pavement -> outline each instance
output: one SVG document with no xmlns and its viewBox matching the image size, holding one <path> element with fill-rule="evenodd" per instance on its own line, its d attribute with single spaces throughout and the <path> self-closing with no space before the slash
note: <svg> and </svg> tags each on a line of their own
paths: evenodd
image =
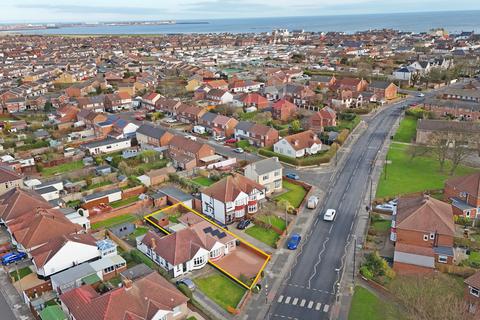
<svg viewBox="0 0 480 320">
<path fill-rule="evenodd" d="M 373 116 L 365 117 L 365 120 L 351 136 L 352 141 L 346 144 L 339 155 L 340 160 L 327 181 L 318 186 L 318 176 L 314 174 L 315 169 L 309 169 L 305 181 L 324 189 L 326 194 L 318 210 L 309 213 L 310 227 L 303 228 L 298 226 L 294 227 L 304 234 L 302 244 L 295 254 L 278 257 L 267 270 L 266 281 L 272 283 L 266 291 L 265 307 L 261 308 L 253 303 L 244 318 L 251 319 L 273 319 L 277 318 L 298 319 L 329 319 L 331 315 L 339 314 L 336 303 L 339 299 L 339 283 L 346 269 L 345 264 L 346 257 L 354 240 L 353 236 L 356 230 L 364 230 L 368 221 L 368 215 L 363 206 L 370 176 L 379 151 L 388 137 L 391 129 L 402 113 L 401 107 L 407 102 L 403 101 L 383 108 Z M 328 208 L 335 208 L 338 214 L 335 222 L 331 223 L 322 221 L 323 212 Z M 276 273 L 277 264 L 282 266 L 283 272 Z M 357 245 L 363 241 L 363 235 L 357 238 Z M 319 176 L 328 176 L 326 172 L 321 172 Z M 275 286 L 274 282 L 280 282 L 279 287 Z M 328 172 L 329 168 L 324 168 L 320 170 Z M 408 104 L 418 99 L 411 99 Z"/>
<path fill-rule="evenodd" d="M 24 302 L 18 292 L 14 287 L 9 280 L 9 276 L 7 272 L 4 268 L 0 268 L 0 320 L 33 320 L 34 318 L 28 306 Z"/>
</svg>

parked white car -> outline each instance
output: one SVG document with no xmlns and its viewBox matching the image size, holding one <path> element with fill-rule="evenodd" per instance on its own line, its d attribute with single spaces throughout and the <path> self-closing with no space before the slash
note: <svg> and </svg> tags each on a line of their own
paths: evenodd
<svg viewBox="0 0 480 320">
<path fill-rule="evenodd" d="M 394 212 L 396 209 L 396 205 L 392 205 L 392 204 L 387 203 L 385 204 L 381 204 L 376 206 L 375 209 L 382 211 L 390 212 Z"/>
<path fill-rule="evenodd" d="M 324 215 L 323 220 L 326 221 L 334 221 L 336 217 L 336 210 L 334 209 L 327 209 Z"/>
<path fill-rule="evenodd" d="M 169 123 L 174 123 L 178 120 L 171 118 L 166 118 L 165 117 L 164 122 Z"/>
<path fill-rule="evenodd" d="M 187 135 L 184 137 L 193 141 L 197 141 L 197 137 L 191 135 Z"/>
<path fill-rule="evenodd" d="M 307 208 L 311 209 L 315 209 L 317 207 L 319 200 L 320 199 L 316 196 L 310 196 L 307 202 Z"/>
<path fill-rule="evenodd" d="M 215 136 L 214 139 L 216 141 L 224 141 L 226 138 L 223 136 Z"/>
</svg>

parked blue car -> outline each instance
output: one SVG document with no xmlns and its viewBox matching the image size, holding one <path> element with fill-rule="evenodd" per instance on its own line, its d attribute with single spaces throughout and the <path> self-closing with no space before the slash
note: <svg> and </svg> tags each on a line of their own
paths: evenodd
<svg viewBox="0 0 480 320">
<path fill-rule="evenodd" d="M 299 180 L 300 178 L 297 174 L 293 173 L 287 173 L 285 176 L 290 179 L 295 180 Z"/>
<path fill-rule="evenodd" d="M 26 253 L 22 252 L 11 252 L 1 257 L 1 259 L 2 265 L 6 265 L 19 261 L 23 259 L 27 256 Z"/>
<path fill-rule="evenodd" d="M 294 233 L 290 238 L 287 244 L 287 248 L 290 250 L 295 250 L 297 249 L 299 244 L 301 240 L 301 236 L 297 233 Z"/>
</svg>

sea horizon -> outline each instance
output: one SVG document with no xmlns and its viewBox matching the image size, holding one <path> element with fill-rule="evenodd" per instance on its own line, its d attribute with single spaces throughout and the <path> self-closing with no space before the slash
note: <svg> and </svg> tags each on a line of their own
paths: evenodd
<svg viewBox="0 0 480 320">
<path fill-rule="evenodd" d="M 117 21 L 103 21 L 96 25 L 91 22 L 86 26 L 62 27 L 54 29 L 16 30 L 8 33 L 55 35 L 102 35 L 175 34 L 198 33 L 202 34 L 209 33 L 255 33 L 270 32 L 275 29 L 302 30 L 309 32 L 328 32 L 333 31 L 351 33 L 376 29 L 393 29 L 408 32 L 427 32 L 432 29 L 442 28 L 451 33 L 455 33 L 463 31 L 471 31 L 480 32 L 480 9 L 470 11 L 442 11 L 420 12 L 384 13 L 352 14 L 278 17 L 252 18 L 212 19 L 168 19 Z M 127 25 L 115 26 L 105 25 L 106 23 L 168 21 L 177 21 L 177 24 L 141 25 Z M 82 22 L 39 22 L 34 24 L 59 24 L 78 23 Z M 9 23 L 1 23 L 5 25 Z"/>
</svg>

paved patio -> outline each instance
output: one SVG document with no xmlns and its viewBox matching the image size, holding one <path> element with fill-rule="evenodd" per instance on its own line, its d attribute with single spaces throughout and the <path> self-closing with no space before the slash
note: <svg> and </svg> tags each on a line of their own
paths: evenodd
<svg viewBox="0 0 480 320">
<path fill-rule="evenodd" d="M 221 259 L 214 263 L 233 276 L 237 278 L 242 274 L 250 278 L 254 278 L 260 271 L 267 258 L 259 253 L 257 253 L 252 249 L 246 247 L 247 245 L 242 243 L 234 250 L 225 256 Z"/>
</svg>

